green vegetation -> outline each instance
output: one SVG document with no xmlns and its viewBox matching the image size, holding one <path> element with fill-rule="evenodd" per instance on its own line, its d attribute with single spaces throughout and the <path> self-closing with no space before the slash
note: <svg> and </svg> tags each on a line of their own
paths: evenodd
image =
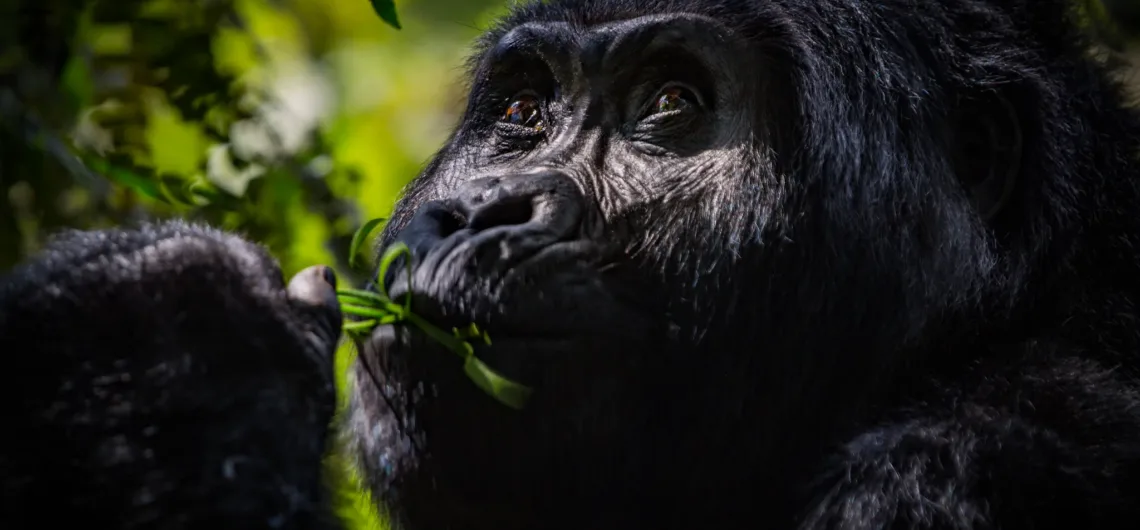
<svg viewBox="0 0 1140 530">
<path fill-rule="evenodd" d="M 388 215 L 397 195 L 445 139 L 464 103 L 461 69 L 469 43 L 506 4 L 498 0 L 359 0 L 328 2 L 323 0 L 17 0 L 0 5 L 0 272 L 40 249 L 48 236 L 64 228 L 97 228 L 174 217 L 206 222 L 261 242 L 278 258 L 287 277 L 315 263 L 331 265 L 345 285 L 360 285 L 374 270 L 348 262 L 354 233 L 369 219 Z M 382 527 L 382 519 L 343 452 L 333 452 L 327 466 L 340 491 L 340 513 L 354 529 Z M 356 355 L 347 340 L 335 359 L 343 407 L 347 367 Z"/>
<path fill-rule="evenodd" d="M 185 217 L 236 231 L 266 245 L 279 258 L 286 276 L 315 263 L 331 264 L 340 276 L 359 281 L 368 271 L 354 269 L 346 262 L 351 236 L 364 220 L 387 215 L 400 189 L 418 172 L 449 132 L 464 104 L 461 68 L 468 44 L 503 6 L 498 0 L 434 0 L 325 2 L 321 0 L 214 0 L 208 3 L 167 0 L 20 0 L 0 9 L 0 231 L 0 269 L 6 268 L 41 247 L 46 237 L 64 227 L 90 228 L 125 224 L 138 219 Z"/>
<path fill-rule="evenodd" d="M 317 263 L 331 265 L 346 284 L 360 285 L 373 270 L 353 263 L 360 246 L 378 222 L 362 220 L 387 216 L 397 195 L 444 140 L 464 104 L 460 68 L 467 46 L 505 6 L 502 0 L 8 0 L 0 9 L 0 271 L 38 250 L 49 235 L 63 228 L 95 228 L 177 216 L 212 224 L 263 243 L 279 259 L 286 277 Z M 521 406 L 530 390 L 499 377 L 475 358 L 471 340 L 488 338 L 475 329 L 445 333 L 386 296 L 342 289 L 349 335 L 360 334 L 385 321 L 416 326 L 464 358 L 464 370 L 478 386 L 510 406 Z M 1126 36 L 1139 28 L 1136 3 L 1128 0 L 1076 0 L 1089 29 L 1121 50 L 1128 47 Z M 341 514 L 354 529 L 382 527 L 382 518 L 343 452 L 333 452 L 327 467 L 342 492 Z M 342 406 L 347 368 L 355 353 L 347 340 L 335 359 Z M 395 247 L 382 257 L 389 264 L 403 249 Z"/>
</svg>

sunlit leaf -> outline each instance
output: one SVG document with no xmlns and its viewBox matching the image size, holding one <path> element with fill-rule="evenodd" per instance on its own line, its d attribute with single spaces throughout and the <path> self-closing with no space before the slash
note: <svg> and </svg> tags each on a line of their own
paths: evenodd
<svg viewBox="0 0 1140 530">
<path fill-rule="evenodd" d="M 390 299 L 384 280 L 387 275 L 387 270 L 396 259 L 403 255 L 407 255 L 406 264 L 407 262 L 408 290 L 408 295 L 405 309 L 410 309 L 410 303 L 412 291 L 411 278 L 411 252 L 409 247 L 402 242 L 397 242 L 389 247 L 382 256 L 380 264 L 380 270 L 378 276 L 378 282 L 382 296 Z"/>
<path fill-rule="evenodd" d="M 532 389 L 503 377 L 489 367 L 475 356 L 469 356 L 464 364 L 464 372 L 477 386 L 502 403 L 516 409 L 523 408 L 531 395 Z"/>
<path fill-rule="evenodd" d="M 91 158 L 88 162 L 92 170 L 117 183 L 148 197 L 165 203 L 169 202 L 156 180 L 148 176 L 136 174 L 132 171 L 111 164 L 104 159 L 98 158 Z"/>
<path fill-rule="evenodd" d="M 356 265 L 360 250 L 367 238 L 375 228 L 386 220 L 382 218 L 376 218 L 365 223 L 357 230 L 352 239 L 349 251 L 349 265 L 352 266 Z"/>
</svg>

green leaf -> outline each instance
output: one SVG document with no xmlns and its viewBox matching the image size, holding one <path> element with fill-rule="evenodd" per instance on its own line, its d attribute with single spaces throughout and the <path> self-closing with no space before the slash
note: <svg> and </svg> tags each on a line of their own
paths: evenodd
<svg viewBox="0 0 1140 530">
<path fill-rule="evenodd" d="M 408 288 L 407 298 L 405 304 L 405 310 L 410 312 L 410 303 L 412 295 L 412 276 L 411 261 L 412 255 L 409 247 L 404 242 L 397 242 L 389 247 L 382 256 L 379 271 L 378 286 L 383 297 L 390 300 L 384 281 L 388 269 L 394 260 L 404 254 L 408 255 L 407 256 L 406 262 L 407 266 Z"/>
<path fill-rule="evenodd" d="M 372 7 L 380 17 L 384 21 L 396 29 L 402 29 L 396 12 L 394 0 L 371 0 Z"/>
<path fill-rule="evenodd" d="M 466 360 L 474 354 L 472 346 L 468 343 L 430 323 L 414 313 L 409 312 L 404 315 L 408 322 L 417 327 L 433 340 Z"/>
<path fill-rule="evenodd" d="M 106 159 L 92 157 L 87 160 L 89 166 L 95 171 L 120 184 L 148 197 L 166 203 L 170 202 L 154 181 L 146 176 L 138 175 L 131 171 L 111 164 Z"/>
<path fill-rule="evenodd" d="M 469 356 L 464 364 L 464 372 L 477 386 L 502 403 L 516 409 L 520 409 L 524 407 L 532 392 L 530 388 L 512 381 L 503 377 L 474 356 Z"/>
<path fill-rule="evenodd" d="M 359 254 L 360 248 L 364 243 L 368 236 L 375 228 L 387 219 L 382 218 L 376 218 L 365 223 L 357 230 L 352 239 L 349 251 L 349 266 L 355 266 L 357 258 Z"/>
<path fill-rule="evenodd" d="M 506 405 L 519 410 L 524 407 L 532 392 L 531 388 L 508 379 L 500 375 L 476 357 L 473 348 L 469 343 L 454 335 L 450 335 L 411 312 L 405 315 L 408 321 L 419 328 L 434 340 L 455 353 L 464 359 L 464 372 L 474 384 L 495 399 Z M 473 324 L 472 329 L 478 329 Z"/>
<path fill-rule="evenodd" d="M 159 175 L 157 179 L 157 184 L 159 191 L 167 200 L 170 204 L 181 207 L 192 208 L 197 206 L 194 200 L 193 195 L 189 193 L 188 188 L 181 179 L 176 176 L 167 174 L 165 175 Z"/>
<path fill-rule="evenodd" d="M 335 292 L 340 300 L 363 305 L 378 305 L 383 306 L 389 304 L 390 300 L 378 294 L 368 291 L 353 289 L 339 289 Z"/>
<path fill-rule="evenodd" d="M 393 314 L 382 309 L 355 305 L 346 303 L 342 303 L 341 308 L 343 313 L 359 316 L 382 319 L 392 315 Z"/>
<path fill-rule="evenodd" d="M 377 325 L 377 320 L 364 320 L 366 321 L 348 322 L 344 323 L 342 327 L 343 331 L 351 333 L 356 332 L 367 332 Z"/>
</svg>

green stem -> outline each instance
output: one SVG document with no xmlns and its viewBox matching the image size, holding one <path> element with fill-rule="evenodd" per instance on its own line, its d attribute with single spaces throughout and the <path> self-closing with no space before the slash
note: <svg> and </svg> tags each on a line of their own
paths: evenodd
<svg viewBox="0 0 1140 530">
<path fill-rule="evenodd" d="M 466 359 L 474 354 L 473 349 L 469 343 L 463 341 L 428 322 L 414 313 L 409 312 L 404 315 L 409 322 L 419 328 L 430 337 L 458 355 L 462 358 Z"/>
<path fill-rule="evenodd" d="M 367 331 L 378 324 L 378 320 L 363 320 L 365 321 L 347 322 L 343 324 L 342 329 L 347 332 L 358 331 Z"/>
<path fill-rule="evenodd" d="M 382 308 L 360 306 L 348 303 L 342 303 L 341 308 L 343 313 L 359 316 L 370 317 L 380 319 L 391 316 L 392 313 Z"/>
<path fill-rule="evenodd" d="M 336 291 L 338 298 L 351 298 L 363 301 L 366 300 L 373 303 L 380 304 L 388 304 L 392 302 L 390 300 L 378 294 L 369 291 L 352 289 L 341 289 Z"/>
</svg>

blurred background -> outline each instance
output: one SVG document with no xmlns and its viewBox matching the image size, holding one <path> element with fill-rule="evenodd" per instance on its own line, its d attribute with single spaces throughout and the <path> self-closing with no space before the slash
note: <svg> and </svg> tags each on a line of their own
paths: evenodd
<svg viewBox="0 0 1140 530">
<path fill-rule="evenodd" d="M 202 219 L 265 243 L 281 261 L 286 275 L 317 262 L 336 266 L 341 275 L 354 273 L 344 265 L 350 236 L 363 220 L 388 214 L 394 198 L 444 140 L 463 105 L 462 67 L 468 45 L 505 5 L 501 0 L 412 0 L 396 2 L 401 30 L 382 22 L 369 0 L 20 0 L 0 10 L 0 271 L 36 250 L 50 234 L 64 227 L 88 228 L 121 224 L 145 218 L 178 216 Z"/>
<path fill-rule="evenodd" d="M 64 228 L 97 228 L 171 217 L 195 218 L 263 242 L 281 262 L 286 277 L 315 262 L 332 265 L 347 282 L 360 283 L 368 269 L 348 267 L 348 249 L 355 230 L 367 220 L 388 215 L 399 192 L 444 141 L 464 104 L 463 68 L 469 44 L 506 6 L 504 0 L 402 0 L 389 5 L 383 0 L 0 0 L 0 272 L 39 249 L 50 235 Z M 1128 38 L 1140 24 L 1140 0 L 1073 0 L 1112 60 L 1129 60 L 1137 49 Z M 351 468 L 333 456 L 330 467 L 346 495 L 342 513 L 357 528 L 374 528 L 382 522 L 356 484 Z M 393 6 L 399 23 L 386 23 L 377 13 Z M 341 372 L 351 353 L 343 350 L 338 358 Z"/>
<path fill-rule="evenodd" d="M 280 261 L 286 277 L 313 263 L 332 264 L 342 278 L 358 284 L 368 272 L 367 258 L 356 270 L 347 266 L 348 249 L 355 230 L 368 219 L 387 216 L 399 192 L 445 140 L 464 105 L 463 63 L 472 40 L 506 7 L 502 0 L 411 0 L 395 2 L 399 29 L 381 19 L 371 0 L 0 0 L 0 273 L 40 248 L 51 234 L 65 228 L 90 229 L 172 217 L 197 219 L 237 232 L 266 245 Z M 341 513 L 357 529 L 378 527 L 381 521 L 341 455 L 333 454 L 328 468 L 343 489 Z M 352 352 L 344 348 L 337 355 L 341 375 Z"/>
</svg>

